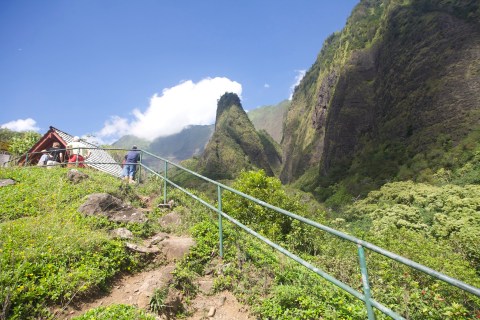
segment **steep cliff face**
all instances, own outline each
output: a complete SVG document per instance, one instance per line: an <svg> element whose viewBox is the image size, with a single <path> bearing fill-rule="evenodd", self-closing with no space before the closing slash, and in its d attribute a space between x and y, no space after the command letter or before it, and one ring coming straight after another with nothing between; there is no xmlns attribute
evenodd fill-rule
<svg viewBox="0 0 480 320"><path fill-rule="evenodd" d="M327 180L330 184L356 174L360 180L366 177L378 184L395 177L400 167L416 155L444 147L446 142L453 146L467 136L470 131L479 129L480 117L480 10L478 1L362 1L356 8L343 31L333 35L327 40L317 60L296 90L286 119L283 143L283 166L281 174L282 181L291 182L300 177L312 166L318 167L318 182Z"/></svg>
<svg viewBox="0 0 480 320"><path fill-rule="evenodd" d="M269 175L274 175L261 139L243 108L237 95L232 93L226 93L219 99L217 109L217 114L214 133L199 160L199 171L206 176L213 179L229 179L233 178L243 169L263 169Z"/></svg>

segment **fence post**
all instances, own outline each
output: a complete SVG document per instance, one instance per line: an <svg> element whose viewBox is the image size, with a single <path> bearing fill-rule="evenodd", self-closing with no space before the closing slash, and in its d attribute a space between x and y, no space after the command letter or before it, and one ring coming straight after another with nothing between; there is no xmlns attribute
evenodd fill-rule
<svg viewBox="0 0 480 320"><path fill-rule="evenodd" d="M29 165L28 164L28 152L26 152L25 166ZM16 162L19 163L19 161Z"/></svg>
<svg viewBox="0 0 480 320"><path fill-rule="evenodd" d="M371 294L369 285L367 269L365 255L363 246L359 244L357 244L358 248L358 252L361 272L362 276L362 281L365 299L365 303L366 305L368 318L369 320L373 320L375 319L375 315L371 303Z"/></svg>
<svg viewBox="0 0 480 320"><path fill-rule="evenodd" d="M167 173L168 167L168 163L165 159L164 164L165 164L164 169L164 204L168 203L167 202Z"/></svg>
<svg viewBox="0 0 480 320"><path fill-rule="evenodd" d="M135 167L138 167L138 179L137 177L138 183L141 183L141 178L142 158L143 150L140 150L139 164Z"/></svg>
<svg viewBox="0 0 480 320"><path fill-rule="evenodd" d="M218 214L219 234L219 254L222 259L223 257L223 233L222 220L222 216L220 212L222 211L222 189L220 185L217 185L218 203L218 210L220 211Z"/></svg>

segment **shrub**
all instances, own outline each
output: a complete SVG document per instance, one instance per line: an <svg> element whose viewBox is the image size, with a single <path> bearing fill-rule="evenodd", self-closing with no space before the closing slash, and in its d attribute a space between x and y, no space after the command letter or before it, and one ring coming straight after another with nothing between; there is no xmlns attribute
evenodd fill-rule
<svg viewBox="0 0 480 320"><path fill-rule="evenodd" d="M294 226L293 219L283 214L267 208L253 201L230 192L224 192L223 208L225 212L271 240L284 242L288 234L293 231ZM242 172L232 185L232 187L255 198L293 213L298 213L304 209L300 204L298 198L294 197L289 197L282 188L280 180L276 178L267 176L263 170L255 171Z"/></svg>
<svg viewBox="0 0 480 320"><path fill-rule="evenodd" d="M113 319L120 320L156 320L155 316L149 315L144 311L140 309L136 308L132 306L117 304L118 305L104 306L98 307L90 310L81 316L76 317L71 320L109 320Z"/></svg>

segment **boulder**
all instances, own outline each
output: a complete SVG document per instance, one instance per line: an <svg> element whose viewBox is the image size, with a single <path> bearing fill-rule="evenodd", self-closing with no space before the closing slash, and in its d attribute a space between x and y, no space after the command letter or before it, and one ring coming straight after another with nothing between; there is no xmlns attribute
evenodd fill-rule
<svg viewBox="0 0 480 320"><path fill-rule="evenodd" d="M122 239L131 239L134 237L132 232L129 230L125 228L119 228L112 230L112 232L111 232L113 236Z"/></svg>
<svg viewBox="0 0 480 320"><path fill-rule="evenodd" d="M181 224L181 218L179 214L175 212L171 212L166 215L158 219L161 226L165 228L166 227L173 225L175 226Z"/></svg>
<svg viewBox="0 0 480 320"><path fill-rule="evenodd" d="M16 183L16 181L12 179L0 179L0 187L3 187L8 185L12 185Z"/></svg>
<svg viewBox="0 0 480 320"><path fill-rule="evenodd" d="M158 245L166 256L167 260L172 261L178 260L182 258L189 250L194 244L195 246L195 241L191 238L170 237L170 238L165 239L161 242Z"/></svg>
<svg viewBox="0 0 480 320"><path fill-rule="evenodd" d="M67 172L67 179L75 184L80 182L83 180L87 179L89 176L86 174L80 171L75 169L72 169Z"/></svg>
<svg viewBox="0 0 480 320"><path fill-rule="evenodd" d="M145 222L147 219L143 213L138 209L124 203L119 199L107 193L90 194L86 202L81 205L78 211L88 216L105 216L110 220L116 222Z"/></svg>

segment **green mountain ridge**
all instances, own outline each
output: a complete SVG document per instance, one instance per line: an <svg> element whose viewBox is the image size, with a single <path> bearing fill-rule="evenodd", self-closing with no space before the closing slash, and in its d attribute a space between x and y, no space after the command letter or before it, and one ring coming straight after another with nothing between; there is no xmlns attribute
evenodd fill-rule
<svg viewBox="0 0 480 320"><path fill-rule="evenodd" d="M213 134L215 125L191 125L186 127L179 133L157 138L150 142L150 141L131 135L127 135L122 137L111 146L115 147L128 149L135 145L142 149L168 159L174 162L179 162L200 155ZM247 115L257 130L264 130L266 134L272 137L274 141L268 143L269 147L272 143L276 144L274 153L277 153L283 132L282 124L284 115L291 102L285 100L276 105L265 106L249 111ZM282 158L276 159L276 155L269 153L274 157L271 160L278 168ZM271 140L267 136L266 140Z"/></svg>
<svg viewBox="0 0 480 320"><path fill-rule="evenodd" d="M393 179L413 179L428 172L434 172L448 164L447 152L469 138L469 134L479 130L480 112L480 42L479 3L472 1L390 1L368 0L357 5L342 31L334 34L327 39L316 61L296 89L286 117L283 143L283 166L280 176L285 184L299 179L310 182L303 188L312 191L343 181L353 195L363 194ZM437 158L418 170L414 166L427 157Z"/></svg>
<svg viewBox="0 0 480 320"><path fill-rule="evenodd" d="M206 147L198 162L197 169L200 173L212 179L233 179L241 170L262 169L269 175L273 175L273 171L269 161L273 155L267 156L266 149L271 153L277 149L269 147L267 148L264 144L268 139L261 139L255 128L245 112L237 95L232 93L226 93L218 100L217 114L214 133Z"/></svg>

